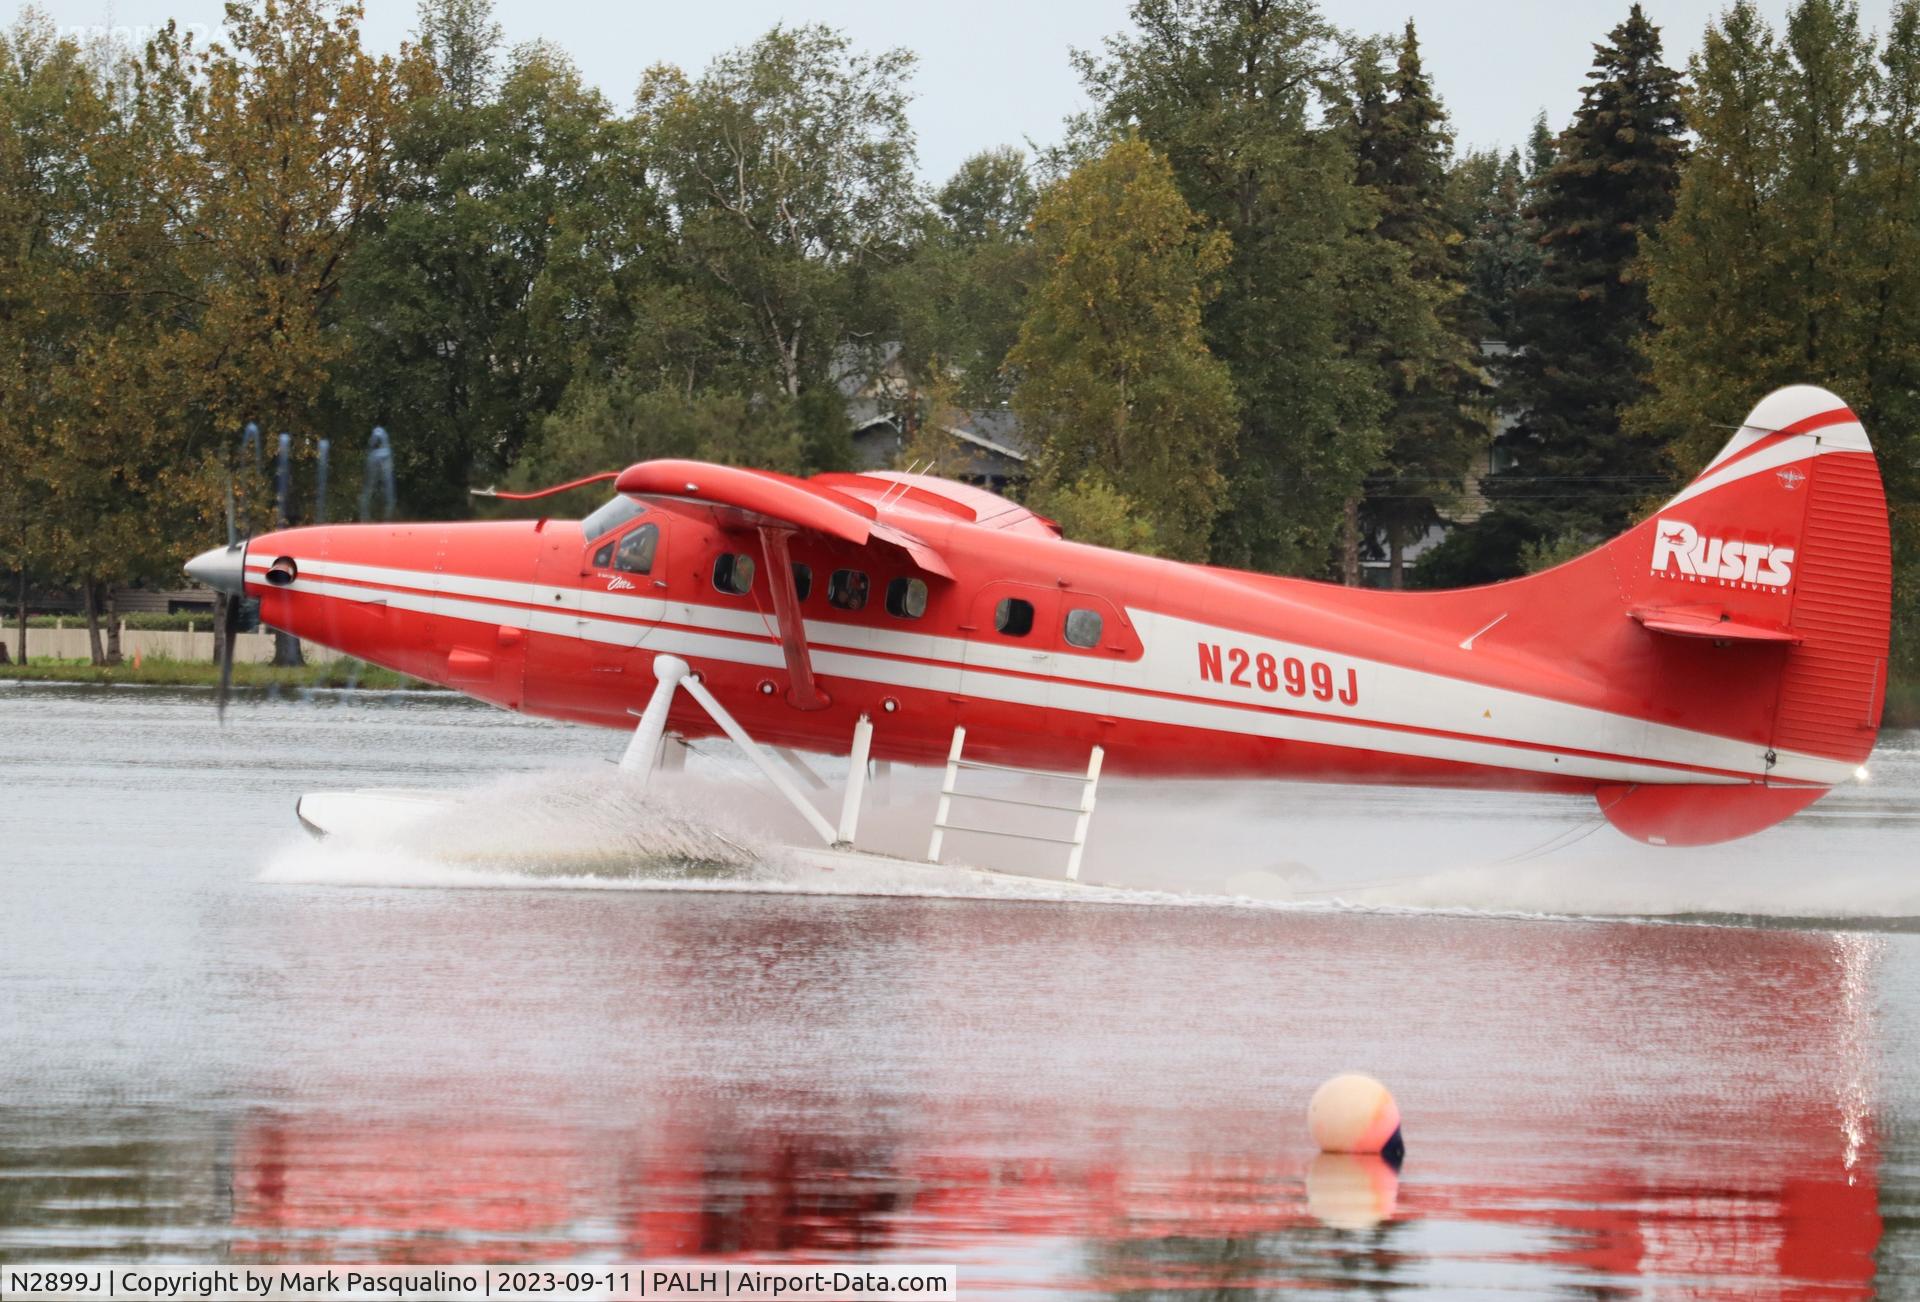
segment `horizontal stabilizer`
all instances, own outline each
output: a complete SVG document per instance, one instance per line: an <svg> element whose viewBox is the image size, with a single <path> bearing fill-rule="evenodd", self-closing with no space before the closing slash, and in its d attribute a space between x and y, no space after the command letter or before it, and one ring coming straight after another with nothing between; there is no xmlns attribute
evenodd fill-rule
<svg viewBox="0 0 1920 1302"><path fill-rule="evenodd" d="M1760 644L1799 644L1803 639L1799 634L1789 630L1734 618L1723 609L1696 606L1637 608L1628 613L1650 631L1674 636Z"/></svg>

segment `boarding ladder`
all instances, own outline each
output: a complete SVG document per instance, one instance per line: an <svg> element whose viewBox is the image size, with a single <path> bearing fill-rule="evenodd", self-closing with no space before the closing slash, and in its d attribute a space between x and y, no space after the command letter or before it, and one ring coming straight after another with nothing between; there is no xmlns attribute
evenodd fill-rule
<svg viewBox="0 0 1920 1302"><path fill-rule="evenodd" d="M939 863L945 834L950 831L1014 838L1068 846L1067 878L1077 881L1094 804L1104 755L1102 746L1093 745L1085 775L1018 767L964 758L965 726L955 727L933 824L927 862ZM1063 837L952 822L952 802L958 799L1047 810L1076 815L1071 835ZM1079 785L1078 799L1071 803L959 790L960 773L969 770L1006 773Z"/></svg>

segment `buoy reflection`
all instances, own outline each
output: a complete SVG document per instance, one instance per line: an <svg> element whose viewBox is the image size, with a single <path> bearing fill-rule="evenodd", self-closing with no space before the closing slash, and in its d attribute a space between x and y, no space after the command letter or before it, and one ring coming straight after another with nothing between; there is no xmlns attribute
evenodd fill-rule
<svg viewBox="0 0 1920 1302"><path fill-rule="evenodd" d="M1393 1217L1397 1201L1399 1178L1395 1168L1379 1154L1321 1153L1308 1165L1305 1182L1308 1207L1313 1216L1331 1228L1346 1230L1368 1230Z"/></svg>

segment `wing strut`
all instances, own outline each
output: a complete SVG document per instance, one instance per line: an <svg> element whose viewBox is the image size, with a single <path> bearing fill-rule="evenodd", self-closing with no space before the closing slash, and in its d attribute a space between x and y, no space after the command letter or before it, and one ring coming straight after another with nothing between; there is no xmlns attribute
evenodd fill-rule
<svg viewBox="0 0 1920 1302"><path fill-rule="evenodd" d="M763 546L780 638L790 682L786 698L791 705L804 711L825 709L831 702L815 681L798 600L788 544L790 530L763 524L758 530Z"/></svg>

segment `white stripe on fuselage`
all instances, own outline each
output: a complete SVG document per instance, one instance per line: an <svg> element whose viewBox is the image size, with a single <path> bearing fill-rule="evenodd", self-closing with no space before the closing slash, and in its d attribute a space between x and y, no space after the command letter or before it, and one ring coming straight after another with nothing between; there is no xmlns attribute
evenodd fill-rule
<svg viewBox="0 0 1920 1302"><path fill-rule="evenodd" d="M817 674L1107 717L1605 781L1737 783L1743 779L1693 771L1702 769L1832 784L1850 776L1851 765L1814 756L1782 751L1768 771L1761 746L1471 682L1131 608L1127 610L1146 651L1136 662L1043 652L1028 647L816 620L803 625ZM785 664L774 621L756 610L696 604L654 597L314 559L302 561L292 590L363 604L378 604L490 626L507 626L629 649L637 647L772 669ZM1311 701L1243 689L1202 677L1198 648L1203 643L1241 648L1251 656L1327 662L1344 685L1346 667L1355 669L1360 694L1354 707L1313 711ZM269 562L248 557L249 570L264 570Z"/></svg>

